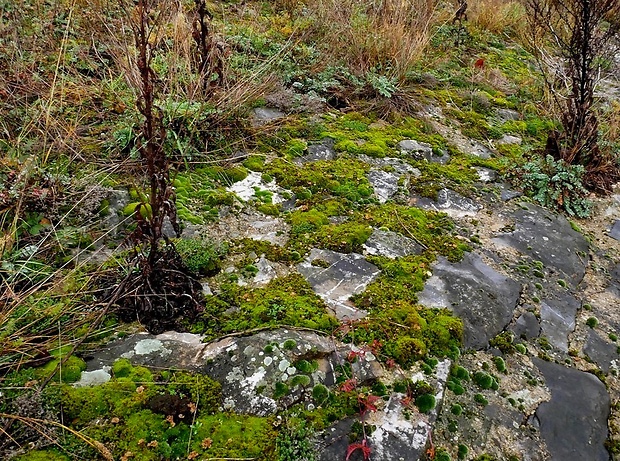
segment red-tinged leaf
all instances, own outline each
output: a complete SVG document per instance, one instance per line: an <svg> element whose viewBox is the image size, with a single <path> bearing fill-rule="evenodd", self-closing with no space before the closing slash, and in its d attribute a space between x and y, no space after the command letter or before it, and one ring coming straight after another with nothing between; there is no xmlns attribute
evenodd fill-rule
<svg viewBox="0 0 620 461"><path fill-rule="evenodd" d="M377 411L377 406L374 404L381 398L375 395L363 396L361 393L358 397L358 401L360 406L360 413L363 417L367 412L372 411Z"/></svg>
<svg viewBox="0 0 620 461"><path fill-rule="evenodd" d="M345 392L349 392L355 389L357 385L357 382L355 378L351 378L343 382L340 386L340 390Z"/></svg>
<svg viewBox="0 0 620 461"><path fill-rule="evenodd" d="M409 407L413 401L413 398L410 396L405 396L401 401L402 405L406 407Z"/></svg>
<svg viewBox="0 0 620 461"><path fill-rule="evenodd" d="M392 369L396 367L397 364L396 363L394 359L388 359L386 362L386 367L387 365L388 369Z"/></svg>
<svg viewBox="0 0 620 461"><path fill-rule="evenodd" d="M476 60L474 64L475 68L480 69L484 68L485 62L483 58L478 58L480 59Z"/></svg>
<svg viewBox="0 0 620 461"><path fill-rule="evenodd" d="M355 360L359 357L364 357L366 352L366 351L360 349L356 351L352 350L348 353L347 357L347 361L351 363L355 362Z"/></svg>
<svg viewBox="0 0 620 461"><path fill-rule="evenodd" d="M346 461L349 461L352 454L357 450L361 450L363 455L364 461L370 460L371 448L367 444L366 438L360 443L354 443L349 445L347 449L346 457Z"/></svg>

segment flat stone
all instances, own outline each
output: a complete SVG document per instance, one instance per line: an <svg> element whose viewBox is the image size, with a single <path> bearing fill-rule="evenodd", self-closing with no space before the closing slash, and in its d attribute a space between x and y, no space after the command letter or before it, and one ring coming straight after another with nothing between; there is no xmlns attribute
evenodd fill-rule
<svg viewBox="0 0 620 461"><path fill-rule="evenodd" d="M613 225L610 231L609 232L609 236L614 239L620 241L620 220L616 220Z"/></svg>
<svg viewBox="0 0 620 461"><path fill-rule="evenodd" d="M511 330L514 334L516 338L519 338L527 340L531 339L536 338L540 335L540 325L536 316L531 312L526 312L521 314L512 327Z"/></svg>
<svg viewBox="0 0 620 461"><path fill-rule="evenodd" d="M604 445L608 434L607 420L610 413L610 398L604 386L594 375L535 358L533 362L541 371L551 392L551 400L540 405L535 413L540 425L540 432L550 454L550 461L607 461L611 458Z"/></svg>
<svg viewBox="0 0 620 461"><path fill-rule="evenodd" d="M433 268L433 275L427 281L422 292L418 295L418 302L428 307L448 308L464 321L464 341L466 348L481 349L488 345L488 341L502 331L511 320L520 296L520 285L483 262L479 255L469 252L460 263L451 263L441 256Z"/></svg>
<svg viewBox="0 0 620 461"><path fill-rule="evenodd" d="M221 242L245 238L261 241L266 241L275 245L282 246L287 244L290 227L283 219L265 215L249 207L238 213L231 213L225 216L222 216L218 222L203 226L198 229L193 228L191 233L183 232L182 237L193 235L203 235L214 241Z"/></svg>
<svg viewBox="0 0 620 461"><path fill-rule="evenodd" d="M390 395L385 403L379 402L377 411L368 413L364 420L366 424L371 425L375 428L366 441L371 450L371 460L376 461L392 461L399 460L416 461L423 458L433 425L437 418L437 408L440 408L444 397L446 380L449 374L451 362L446 360L438 363L434 376L430 377L420 373L409 373L408 378L415 382L422 380L433 386L437 407L426 414L422 414L416 411L405 412L406 408L402 404L405 395L395 392ZM348 447L351 442L349 438L352 426L356 419L349 418L338 422L318 436L317 450L320 461L331 461L344 459ZM351 460L359 461L363 459L359 451L351 456Z"/></svg>
<svg viewBox="0 0 620 461"><path fill-rule="evenodd" d="M500 139L496 141L496 144L501 145L520 145L522 142L522 138L518 137L519 136L508 135L506 134Z"/></svg>
<svg viewBox="0 0 620 461"><path fill-rule="evenodd" d="M542 335L547 338L551 345L564 352L568 352L568 336L575 328L575 320L576 314L580 306L580 302L570 294L561 294L558 299L546 299L542 301L540 310Z"/></svg>
<svg viewBox="0 0 620 461"><path fill-rule="evenodd" d="M383 368L371 352L363 353L354 345L337 342L332 338L312 332L282 328L237 338L229 337L203 344L201 336L188 333L167 332L156 336L142 333L111 342L104 348L93 353L93 357L86 363L88 368L78 385L92 385L94 377L110 376L109 371L118 358L127 358L134 365L140 365L160 369L181 369L205 374L221 383L223 397L222 410L262 416L272 415L280 408L303 402L312 402L311 391L316 384L336 386L335 370L352 351L356 352L357 359L354 365L354 373L361 384L367 384L383 377ZM316 362L316 369L301 372L293 364L302 359ZM284 381L289 387L289 392L278 400L273 398L276 384ZM293 377L305 373L310 384L292 384Z"/></svg>
<svg viewBox="0 0 620 461"><path fill-rule="evenodd" d="M419 169L414 167L404 160L400 158L389 157L377 158L368 156L363 154L358 156L359 159L368 164L386 170L390 169L403 176L409 174L415 177L421 176L421 173Z"/></svg>
<svg viewBox="0 0 620 461"><path fill-rule="evenodd" d="M312 249L307 259L297 265L297 269L308 281L315 291L333 311L339 320L363 318L366 314L364 310L357 309L349 299L352 295L360 293L377 277L380 271L377 267L366 261L362 255L354 253L348 254L339 253L328 250ZM327 267L312 266L314 260L319 260L327 264Z"/></svg>
<svg viewBox="0 0 620 461"><path fill-rule="evenodd" d="M293 196L292 192L279 187L276 183L275 179L268 183L265 183L262 179L262 173L251 171L246 178L233 184L227 188L227 191L234 193L243 201L248 201L256 197L256 189L272 192L272 198L271 202L274 204L279 204L284 202L287 200L284 196Z"/></svg>
<svg viewBox="0 0 620 461"><path fill-rule="evenodd" d="M445 164L449 162L451 156L446 152L444 152L440 155L434 153L431 145L427 143L421 142L414 140L403 140L398 143L397 147L402 154L410 155L415 158L421 160L426 160L432 163L436 163Z"/></svg>
<svg viewBox="0 0 620 461"><path fill-rule="evenodd" d="M319 142L308 145L307 154L300 157L295 158L294 161L297 165L301 165L322 160L331 160L335 159L337 155L333 147L335 142L330 138L326 138Z"/></svg>
<svg viewBox="0 0 620 461"><path fill-rule="evenodd" d="M483 207L470 198L464 197L456 192L449 189L442 189L437 192L437 201L426 197L413 197L410 201L409 205L418 207L422 209L438 211L443 212L454 218L459 218L467 216L475 216Z"/></svg>
<svg viewBox="0 0 620 461"><path fill-rule="evenodd" d="M375 196L380 203L386 203L389 199L395 195L399 188L399 183L401 175L396 173L379 170L372 170L367 173L367 178L373 188Z"/></svg>
<svg viewBox="0 0 620 461"><path fill-rule="evenodd" d="M404 140L399 142L397 146L398 150L402 153L417 156L422 155L420 156L432 155L432 147L430 144L408 139L410 140Z"/></svg>
<svg viewBox="0 0 620 461"><path fill-rule="evenodd" d="M603 372L608 373L611 368L617 369L620 356L617 349L618 348L617 344L611 342L610 340L602 338L597 334L595 330L590 330L584 347L583 351L590 359L596 363Z"/></svg>
<svg viewBox="0 0 620 461"><path fill-rule="evenodd" d="M261 126L280 119L286 116L284 113L274 108L264 107L260 107L253 110L252 121L252 126Z"/></svg>
<svg viewBox="0 0 620 461"><path fill-rule="evenodd" d="M81 374L80 380L74 383L72 387L84 387L103 384L107 382L111 379L110 370L110 366L106 366L101 369L90 371L83 371Z"/></svg>
<svg viewBox="0 0 620 461"><path fill-rule="evenodd" d="M520 113L514 110L510 109L501 108L496 111L496 115L500 120L504 122L517 120L521 119L521 117Z"/></svg>
<svg viewBox="0 0 620 461"><path fill-rule="evenodd" d="M488 168L480 167L474 167L477 173L480 180L481 181L486 183L487 182L492 182L496 180L498 176L496 171L492 169Z"/></svg>
<svg viewBox="0 0 620 461"><path fill-rule="evenodd" d="M369 238L363 246L365 254L383 256L393 259L399 257L419 254L425 251L423 247L413 240L395 232L379 229L375 229Z"/></svg>
<svg viewBox="0 0 620 461"><path fill-rule="evenodd" d="M109 203L106 211L107 211L102 221L102 227L105 229L109 229L111 237L116 237L124 232L123 226L120 223L126 218L121 211L132 201L128 191L123 189L116 189L110 191L107 199Z"/></svg>
<svg viewBox="0 0 620 461"><path fill-rule="evenodd" d="M583 235L572 229L571 225L564 217L532 204L521 204L520 208L511 214L515 222L514 231L502 234L492 239L493 243L499 246L511 247L520 253L533 259L541 261L547 269L556 275L562 277L574 287L584 278L587 262L580 254L587 254L589 247L588 243Z"/></svg>
<svg viewBox="0 0 620 461"><path fill-rule="evenodd" d="M257 286L264 286L279 275L278 265L266 259L263 254L259 259L257 263L255 264L258 270L252 281Z"/></svg>

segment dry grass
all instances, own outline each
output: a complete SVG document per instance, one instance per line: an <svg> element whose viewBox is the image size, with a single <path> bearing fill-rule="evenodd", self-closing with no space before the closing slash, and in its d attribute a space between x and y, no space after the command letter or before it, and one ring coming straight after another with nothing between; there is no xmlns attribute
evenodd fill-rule
<svg viewBox="0 0 620 461"><path fill-rule="evenodd" d="M510 34L519 37L523 37L527 32L526 10L523 4L520 0L478 0L469 3L468 16L470 22L480 28L488 30L496 34Z"/></svg>
<svg viewBox="0 0 620 461"><path fill-rule="evenodd" d="M316 31L325 48L331 51L328 55L332 59L345 61L353 70L363 74L373 69L378 69L400 81L422 56L431 38L431 27L440 15L440 5L436 0L392 0L359 2L354 0L310 0L306 7L315 18Z"/></svg>

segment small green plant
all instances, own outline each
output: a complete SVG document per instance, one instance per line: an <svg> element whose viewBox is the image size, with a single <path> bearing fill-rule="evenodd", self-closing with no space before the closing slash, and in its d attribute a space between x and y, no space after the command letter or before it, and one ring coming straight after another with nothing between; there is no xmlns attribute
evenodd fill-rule
<svg viewBox="0 0 620 461"><path fill-rule="evenodd" d="M505 372L506 370L506 364L503 358L498 356L493 358L493 361L495 365L497 370L500 372Z"/></svg>
<svg viewBox="0 0 620 461"><path fill-rule="evenodd" d="M595 317L589 317L586 321L586 325L591 328L596 328L598 324L599 323L597 318Z"/></svg>
<svg viewBox="0 0 620 461"><path fill-rule="evenodd" d="M469 450L467 446L463 444L459 444L458 447L457 455L459 460L465 460Z"/></svg>
<svg viewBox="0 0 620 461"><path fill-rule="evenodd" d="M436 400L434 395L429 393L419 395L415 400L415 403L421 413L428 413L434 408L436 404Z"/></svg>
<svg viewBox="0 0 620 461"><path fill-rule="evenodd" d="M479 404L483 406L489 405L488 404L488 400L482 394L478 393L474 395L474 401Z"/></svg>
<svg viewBox="0 0 620 461"><path fill-rule="evenodd" d="M456 416L460 416L461 415L463 411L463 407L459 404L454 404L453 406L452 404L451 410L450 410L452 414Z"/></svg>
<svg viewBox="0 0 620 461"><path fill-rule="evenodd" d="M588 193L582 182L585 171L584 167L580 165L568 165L562 160L556 161L551 155L524 164L519 175L522 187L531 194L532 198L544 206L552 208L561 208L570 215L585 218L591 215L592 202L586 198Z"/></svg>

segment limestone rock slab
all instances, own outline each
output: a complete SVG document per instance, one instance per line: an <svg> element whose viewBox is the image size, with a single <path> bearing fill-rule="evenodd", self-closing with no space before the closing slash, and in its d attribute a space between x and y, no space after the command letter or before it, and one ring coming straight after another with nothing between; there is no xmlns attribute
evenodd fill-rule
<svg viewBox="0 0 620 461"><path fill-rule="evenodd" d="M352 295L360 293L379 275L380 271L377 267L366 261L362 255L354 253L348 254L338 253L330 250L312 249L310 254L304 261L297 265L297 269L308 281L315 291L333 311L339 320L364 318L366 312L355 307L349 300Z"/></svg>
<svg viewBox="0 0 620 461"><path fill-rule="evenodd" d="M502 331L512 318L520 296L520 285L516 282L487 265L478 254L469 253L458 263L452 263L441 256L432 269L433 275L426 283L424 289L418 296L419 303L428 307L437 307L448 308L464 321L464 343L467 348L480 349L488 346L488 341Z"/></svg>
<svg viewBox="0 0 620 461"><path fill-rule="evenodd" d="M572 229L571 225L564 217L532 204L523 205L511 214L515 224L514 231L501 234L491 240L497 245L510 247L522 254L542 262L546 268L550 269L557 275L566 279L571 285L575 286L584 278L587 262L582 256L588 252L588 243L583 235Z"/></svg>
<svg viewBox="0 0 620 461"><path fill-rule="evenodd" d="M551 400L540 405L535 413L540 425L540 432L550 454L550 461L609 461L609 455L604 445L608 433L607 422L610 411L610 398L604 386L594 375L535 358L533 358L534 363L541 371L551 392Z"/></svg>

